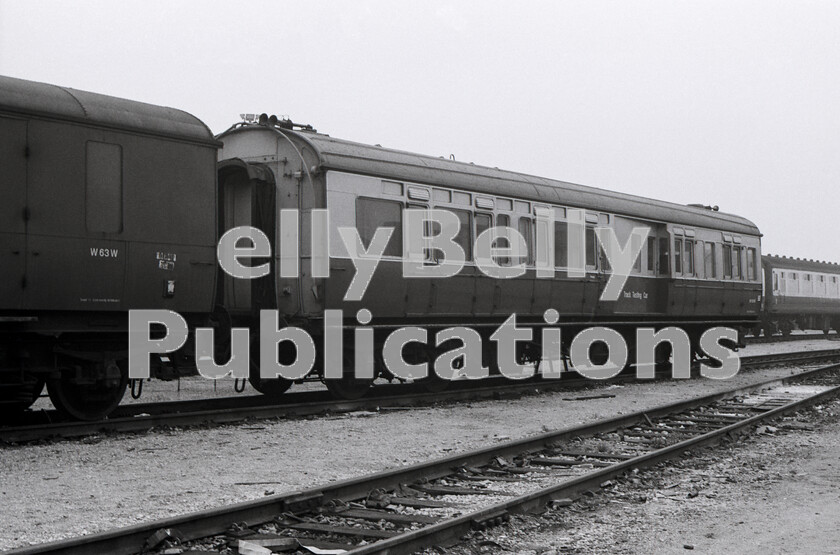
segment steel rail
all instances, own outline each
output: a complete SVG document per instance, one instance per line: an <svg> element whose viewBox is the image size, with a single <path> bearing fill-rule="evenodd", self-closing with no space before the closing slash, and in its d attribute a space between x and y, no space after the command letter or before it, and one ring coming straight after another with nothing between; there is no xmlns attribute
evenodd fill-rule
<svg viewBox="0 0 840 555"><path fill-rule="evenodd" d="M365 498L372 490L398 488L400 484L449 476L459 467L483 465L497 457L509 457L536 452L556 442L644 424L649 418L678 413L722 400L826 373L840 368L839 363L788 376L771 379L733 389L566 429L503 443L465 453L298 491L207 510L80 537L12 550L9 555L110 553L125 554L140 552L148 538L160 529L176 529L185 540L194 540L225 532L234 522L255 526L264 523L285 512L304 510L333 499L352 500ZM566 497L577 491L589 489L609 476L614 476L634 467L653 464L674 453L712 441L716 438L765 418L769 418L837 393L840 387L835 387L817 396L798 401L694 438L567 482L542 493L533 493L504 503L503 511L526 510L544 503L554 497ZM353 553L399 553L454 535L462 534L468 524L489 514L490 508L474 513L412 532L405 537L407 543L398 548L391 539L358 549Z"/></svg>
<svg viewBox="0 0 840 555"><path fill-rule="evenodd" d="M142 432L159 427L182 427L215 424L230 424L245 421L344 413L357 411L431 405L441 402L469 401L519 395L535 391L571 390L602 382L580 379L550 379L513 383L507 381L494 385L477 386L468 382L456 382L453 388L440 392L395 393L396 389L406 386L382 386L386 395L370 395L354 401L329 399L325 400L322 392L302 392L292 399L304 399L300 402L288 403L278 400L267 403L264 396L228 397L220 399L182 401L127 405L120 409L123 413L136 406L138 411L134 416L122 416L101 421L89 422L70 421L36 425L0 427L0 442L15 443L52 438L71 438L88 436L105 432ZM748 367L795 362L817 362L840 357L840 349L818 350L742 357L741 364ZM633 382L635 376L620 376L609 383Z"/></svg>
<svg viewBox="0 0 840 555"><path fill-rule="evenodd" d="M816 333L791 334L787 336L779 335L773 335L769 336L763 335L757 337L751 335L742 337L747 345L754 344L779 343L809 340L824 340L835 341L840 337L840 333L835 332L827 334L822 332Z"/></svg>

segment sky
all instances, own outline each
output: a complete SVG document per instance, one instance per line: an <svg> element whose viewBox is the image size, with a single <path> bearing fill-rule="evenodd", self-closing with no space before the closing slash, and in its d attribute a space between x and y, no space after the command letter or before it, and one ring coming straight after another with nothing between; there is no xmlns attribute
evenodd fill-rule
<svg viewBox="0 0 840 555"><path fill-rule="evenodd" d="M763 231L763 252L840 262L840 1L522 1L406 2L393 0L230 2L208 1L76 1L0 0L0 74L184 109L204 121L216 134L225 130L245 112L283 115L339 138L460 160L680 203L707 203L751 219Z"/></svg>

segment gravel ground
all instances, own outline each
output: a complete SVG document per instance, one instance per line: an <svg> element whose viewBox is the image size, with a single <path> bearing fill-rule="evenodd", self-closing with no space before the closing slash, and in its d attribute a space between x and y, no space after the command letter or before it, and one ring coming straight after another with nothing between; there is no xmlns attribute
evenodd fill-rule
<svg viewBox="0 0 840 555"><path fill-rule="evenodd" d="M144 434L92 437L84 440L1 447L3 471L0 475L0 549L49 541L141 522L263 496L268 493L294 490L476 448L493 442L519 438L726 389L737 385L793 373L790 367L743 373L725 382L709 380L676 381L605 387L617 397L576 402L563 401L569 392L538 394L520 399L492 401L382 413L361 412L333 417L298 420L267 421L224 427L153 431ZM750 346L742 352L746 355L773 351L836 347L838 342L816 341Z"/></svg>

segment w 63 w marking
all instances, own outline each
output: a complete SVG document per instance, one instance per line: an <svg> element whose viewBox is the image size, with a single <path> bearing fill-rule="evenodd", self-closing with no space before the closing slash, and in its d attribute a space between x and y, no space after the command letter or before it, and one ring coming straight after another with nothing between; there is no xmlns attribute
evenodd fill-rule
<svg viewBox="0 0 840 555"><path fill-rule="evenodd" d="M90 247L90 254L92 257L109 258L114 258L118 257L119 249L100 248L94 247Z"/></svg>

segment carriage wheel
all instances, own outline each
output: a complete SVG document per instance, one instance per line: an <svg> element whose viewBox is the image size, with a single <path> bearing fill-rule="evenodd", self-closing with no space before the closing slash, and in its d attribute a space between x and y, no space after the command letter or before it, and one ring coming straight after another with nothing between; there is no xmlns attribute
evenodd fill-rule
<svg viewBox="0 0 840 555"><path fill-rule="evenodd" d="M278 397L284 394L291 386L293 382L284 378L264 379L259 376L259 368L252 365L250 371L248 381L255 390L264 395L271 397Z"/></svg>
<svg viewBox="0 0 840 555"><path fill-rule="evenodd" d="M791 334L792 328L792 324L786 321L782 322L780 322L779 327L782 336L785 337L789 337Z"/></svg>
<svg viewBox="0 0 840 555"><path fill-rule="evenodd" d="M92 421L104 419L119 405L128 384L128 376L127 372L112 362L106 377L97 377L93 383L77 383L75 373L71 367L63 369L61 378L48 380L47 389L51 400L56 409L67 417L75 420ZM89 368L91 375L101 374L94 368ZM95 363L82 363L90 365Z"/></svg>
<svg viewBox="0 0 840 555"><path fill-rule="evenodd" d="M417 383L426 391L430 393L440 393L444 391L449 387L451 380L440 377L434 370L434 364L436 351L432 348L419 348L412 359L406 361L415 364L424 362L428 364L428 376L417 381Z"/></svg>
<svg viewBox="0 0 840 555"><path fill-rule="evenodd" d="M345 348L343 356L343 376L339 379L323 379L324 384L332 395L337 398L347 400L357 400L364 396L369 390L373 384L374 379L364 378L357 378L355 375L355 351L351 348Z"/></svg>
<svg viewBox="0 0 840 555"><path fill-rule="evenodd" d="M260 378L259 353L259 342L255 339L251 342L250 353L249 382L255 390L264 395L271 397L278 397L284 394L291 386L293 381L283 378ZM288 364L294 361L293 357L291 361L280 361L281 363ZM285 353L280 353L281 358L285 357Z"/></svg>

